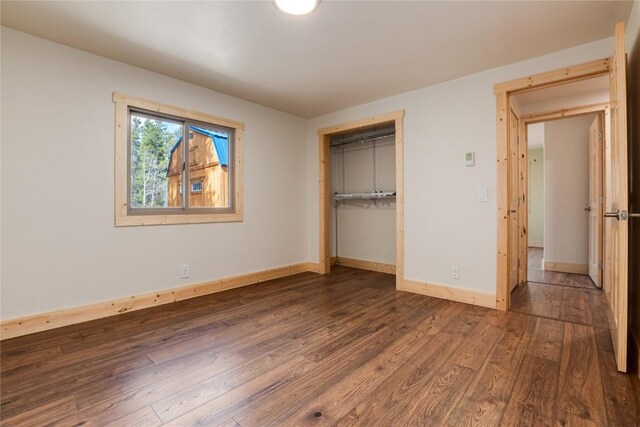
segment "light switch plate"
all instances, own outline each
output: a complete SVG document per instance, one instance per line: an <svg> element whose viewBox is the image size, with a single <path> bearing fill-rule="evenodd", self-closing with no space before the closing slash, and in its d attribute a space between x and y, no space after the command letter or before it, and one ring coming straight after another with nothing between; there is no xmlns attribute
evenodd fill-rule
<svg viewBox="0 0 640 427"><path fill-rule="evenodd" d="M487 187L478 187L477 190L477 201L480 202L487 202L488 200L488 191Z"/></svg>

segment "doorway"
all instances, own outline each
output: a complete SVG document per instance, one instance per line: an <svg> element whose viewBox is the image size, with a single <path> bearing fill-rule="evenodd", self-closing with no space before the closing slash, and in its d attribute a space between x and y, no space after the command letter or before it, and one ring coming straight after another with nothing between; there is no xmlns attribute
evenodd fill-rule
<svg viewBox="0 0 640 427"><path fill-rule="evenodd" d="M513 138L512 114L515 95L545 88L560 87L572 83L603 76L609 76L610 92L608 115L605 119L604 186L604 230L603 280L608 309L609 327L618 369L624 372L627 368L628 324L628 187L626 93L626 55L624 43L624 23L617 23L615 30L615 40L614 53L612 57L564 68L495 85L494 90L496 98L498 187L497 272L497 308L508 311L511 307L510 275L513 270L513 251L518 251L519 274L518 281L528 276L521 271L527 269L527 263L521 262L527 236L525 200L525 192L521 190L527 175L522 172L526 167L527 152L520 143L517 161L509 154ZM526 138L526 114L518 117L518 141ZM514 211L519 218L519 226L515 236L511 224ZM548 113L553 116L567 115L563 108ZM594 106L587 105L582 113L593 112ZM513 174L517 174L519 181L515 186L512 178ZM516 199L512 196L515 191L520 195ZM545 114L540 114L537 119L542 120ZM579 107L574 113L578 115Z"/></svg>
<svg viewBox="0 0 640 427"><path fill-rule="evenodd" d="M404 273L404 209L403 162L403 126L404 110L328 127L318 130L319 146L319 217L320 221L319 256L318 273L327 274L331 269L332 239L334 254L336 249L336 224L331 222L333 209L335 219L339 219L336 204L341 199L379 201L394 199L395 203L395 265L357 260L346 257L346 265L350 263L355 267L370 269L377 271L392 272L391 266L396 276L396 289L402 289ZM344 192L332 191L332 149L347 145L351 140L366 139L376 140L375 132L382 132L381 136L394 144L394 161L395 189L377 189L375 181L372 188L365 191L347 192L346 185ZM346 174L344 172L333 180L340 179L340 185L345 183ZM389 129L393 129L393 134L383 135ZM377 163L374 159L372 164L374 168ZM342 166L347 165L343 158Z"/></svg>
<svg viewBox="0 0 640 427"><path fill-rule="evenodd" d="M520 278L520 283L525 280L546 283L556 281L554 273L578 274L586 276L583 280L599 288L603 288L603 246L604 236L603 219L604 187L605 117L608 113L608 103L579 108L563 110L561 117L550 117L547 113L544 121L536 120L536 114L523 118L526 135L525 139L527 164L527 183L524 193L526 215L525 234L527 253L522 259L528 261L527 275ZM608 91L599 96L608 99Z"/></svg>
<svg viewBox="0 0 640 427"><path fill-rule="evenodd" d="M601 247L603 239L601 224L602 176L604 132L600 132L606 104L602 104L602 111L575 115L569 114L540 122L535 121L533 114L528 115L531 122L526 122L527 182L524 199L529 202L522 208L528 212L526 252L527 275L511 294L511 311L601 328L608 328L609 324L606 295L601 289ZM606 86L598 93L591 92L590 97L608 100L608 87ZM590 82L591 89L598 87L598 82Z"/></svg>

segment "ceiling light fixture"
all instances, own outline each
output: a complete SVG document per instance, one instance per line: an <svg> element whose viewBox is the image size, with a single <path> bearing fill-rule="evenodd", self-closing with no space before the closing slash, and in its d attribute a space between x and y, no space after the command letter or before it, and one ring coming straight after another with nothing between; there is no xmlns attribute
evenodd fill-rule
<svg viewBox="0 0 640 427"><path fill-rule="evenodd" d="M319 0L274 0L276 7L283 12L293 15L305 15L310 13L314 11L317 7L319 3Z"/></svg>

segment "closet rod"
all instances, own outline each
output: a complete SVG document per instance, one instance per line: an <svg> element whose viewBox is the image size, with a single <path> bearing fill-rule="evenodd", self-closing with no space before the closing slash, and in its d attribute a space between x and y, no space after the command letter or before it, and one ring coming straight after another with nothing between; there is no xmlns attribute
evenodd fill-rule
<svg viewBox="0 0 640 427"><path fill-rule="evenodd" d="M329 146L332 148L355 143L361 143L380 139L387 138L391 136L395 136L395 132L389 134L376 137L362 139L351 141L332 144Z"/></svg>

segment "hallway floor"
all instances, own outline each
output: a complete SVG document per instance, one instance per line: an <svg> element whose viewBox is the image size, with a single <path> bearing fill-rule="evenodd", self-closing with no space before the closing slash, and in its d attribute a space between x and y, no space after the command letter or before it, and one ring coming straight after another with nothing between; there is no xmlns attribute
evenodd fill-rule
<svg viewBox="0 0 640 427"><path fill-rule="evenodd" d="M529 248L528 249L528 281L533 282L583 288L592 290L597 289L591 279L588 275L560 273L551 271L545 271L542 266L543 254L543 248Z"/></svg>
<svg viewBox="0 0 640 427"><path fill-rule="evenodd" d="M512 294L512 306L511 311L580 324L604 328L608 328L608 317L606 295L602 290L596 288L589 276L585 275L551 272L542 270L542 262L543 248L529 248L528 263L528 282L515 288Z"/></svg>

